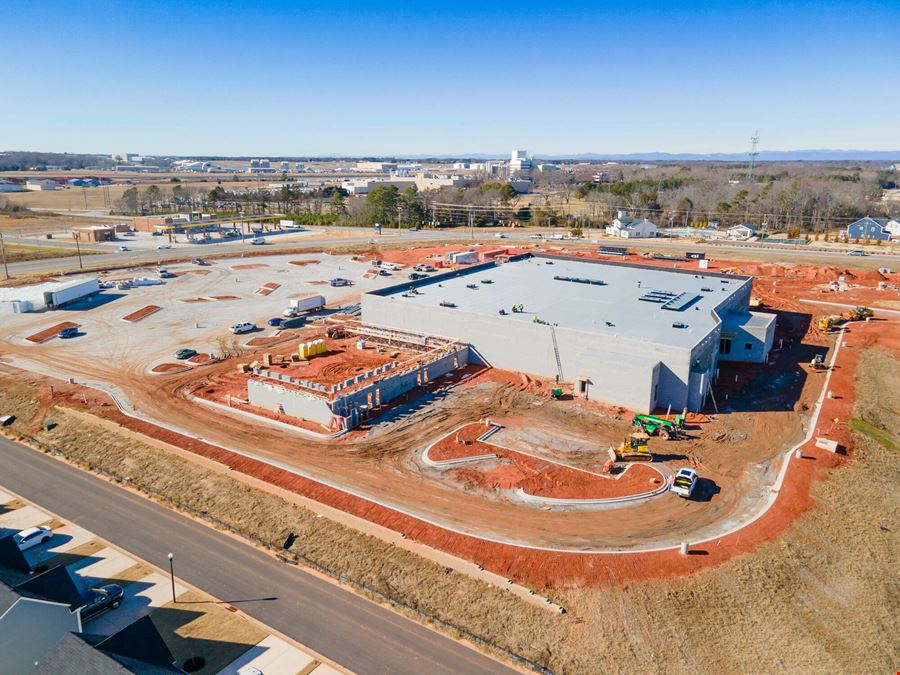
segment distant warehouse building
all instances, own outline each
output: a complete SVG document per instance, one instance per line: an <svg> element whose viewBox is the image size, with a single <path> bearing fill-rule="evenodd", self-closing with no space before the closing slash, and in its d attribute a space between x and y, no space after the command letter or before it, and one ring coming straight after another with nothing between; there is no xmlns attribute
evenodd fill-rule
<svg viewBox="0 0 900 675"><path fill-rule="evenodd" d="M573 383L578 394L641 411L665 408L699 410L704 406L719 360L764 362L774 340L775 315L748 311L752 282L750 277L536 254L517 257L504 264L489 263L363 294L362 311L365 323L457 339L469 343L471 361Z"/></svg>
<svg viewBox="0 0 900 675"><path fill-rule="evenodd" d="M27 179L25 186L28 191L40 191L55 190L60 188L60 184L57 182L52 180L36 179Z"/></svg>

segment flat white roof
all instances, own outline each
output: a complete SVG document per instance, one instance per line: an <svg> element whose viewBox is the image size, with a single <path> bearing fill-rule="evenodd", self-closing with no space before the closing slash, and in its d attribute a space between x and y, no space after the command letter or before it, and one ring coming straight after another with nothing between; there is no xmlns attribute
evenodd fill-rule
<svg viewBox="0 0 900 675"><path fill-rule="evenodd" d="M537 255L502 264L435 276L430 279L374 291L374 295L390 297L414 310L416 306L440 307L442 302L455 304L456 308L446 307L448 312L471 313L500 317L500 309L506 312L502 319L514 322L531 322L535 319L565 328L593 332L611 339L620 338L690 348L705 336L720 322L712 312L749 281L748 277L705 273L691 270L674 271L659 267L619 264ZM522 313L512 313L512 306L524 305ZM409 293L412 286L417 294Z"/></svg>
<svg viewBox="0 0 900 675"><path fill-rule="evenodd" d="M44 292L56 292L70 288L76 287L87 282L96 281L97 277L83 277L66 281L59 281L45 282L38 284L15 287L0 287L0 302L28 301L37 302L43 302Z"/></svg>

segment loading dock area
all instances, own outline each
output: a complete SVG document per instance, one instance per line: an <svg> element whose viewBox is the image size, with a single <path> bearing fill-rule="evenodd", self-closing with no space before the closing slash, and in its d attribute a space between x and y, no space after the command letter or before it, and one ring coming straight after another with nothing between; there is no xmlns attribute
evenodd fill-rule
<svg viewBox="0 0 900 675"><path fill-rule="evenodd" d="M708 396L719 359L764 362L772 345L775 315L748 312L752 277L539 254L515 257L509 263L490 263L364 294L362 298L363 317L366 323L451 337L469 343L473 362L480 359L492 366L576 383L576 394L641 411L663 407L701 409ZM724 325L727 339L741 342L738 349L720 352Z"/></svg>

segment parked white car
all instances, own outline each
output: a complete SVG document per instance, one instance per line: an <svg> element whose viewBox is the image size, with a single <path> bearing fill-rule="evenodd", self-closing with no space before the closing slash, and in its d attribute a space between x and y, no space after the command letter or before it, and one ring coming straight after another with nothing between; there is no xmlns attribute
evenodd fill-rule
<svg viewBox="0 0 900 675"><path fill-rule="evenodd" d="M46 526L39 526L26 529L19 532L14 535L14 539L20 551L24 551L40 544L46 543L53 537L52 529Z"/></svg>
<svg viewBox="0 0 900 675"><path fill-rule="evenodd" d="M496 232L493 236L498 239L503 239L507 238L507 235L501 232Z"/></svg>
<svg viewBox="0 0 900 675"><path fill-rule="evenodd" d="M698 479L698 475L696 471L691 469L683 468L678 471L673 480L671 489L673 493L685 498L690 498L695 489Z"/></svg>
<svg viewBox="0 0 900 675"><path fill-rule="evenodd" d="M165 244L160 244L156 246L157 251L158 250L163 250L170 249L172 248L170 244L164 243Z"/></svg>
<svg viewBox="0 0 900 675"><path fill-rule="evenodd" d="M119 251L125 252L130 250L127 246L123 245L120 245L118 248Z"/></svg>
<svg viewBox="0 0 900 675"><path fill-rule="evenodd" d="M264 245L266 242L265 238L260 237L256 237L252 239L251 238L250 243L252 245Z"/></svg>
<svg viewBox="0 0 900 675"><path fill-rule="evenodd" d="M246 322L241 322L230 327L230 331L235 334L241 334L250 332L257 329L256 323Z"/></svg>

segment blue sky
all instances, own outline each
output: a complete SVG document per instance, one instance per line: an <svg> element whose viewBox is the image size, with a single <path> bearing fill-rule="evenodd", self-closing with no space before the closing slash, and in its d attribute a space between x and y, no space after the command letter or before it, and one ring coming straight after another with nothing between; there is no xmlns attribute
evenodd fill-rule
<svg viewBox="0 0 900 675"><path fill-rule="evenodd" d="M745 151L752 131L759 130L763 150L811 148L894 150L900 148L900 2L582 2L309 2L55 2L6 2L0 16L0 148L80 152L136 151L151 154L296 155L334 154L503 153L522 146L535 154Z"/></svg>

